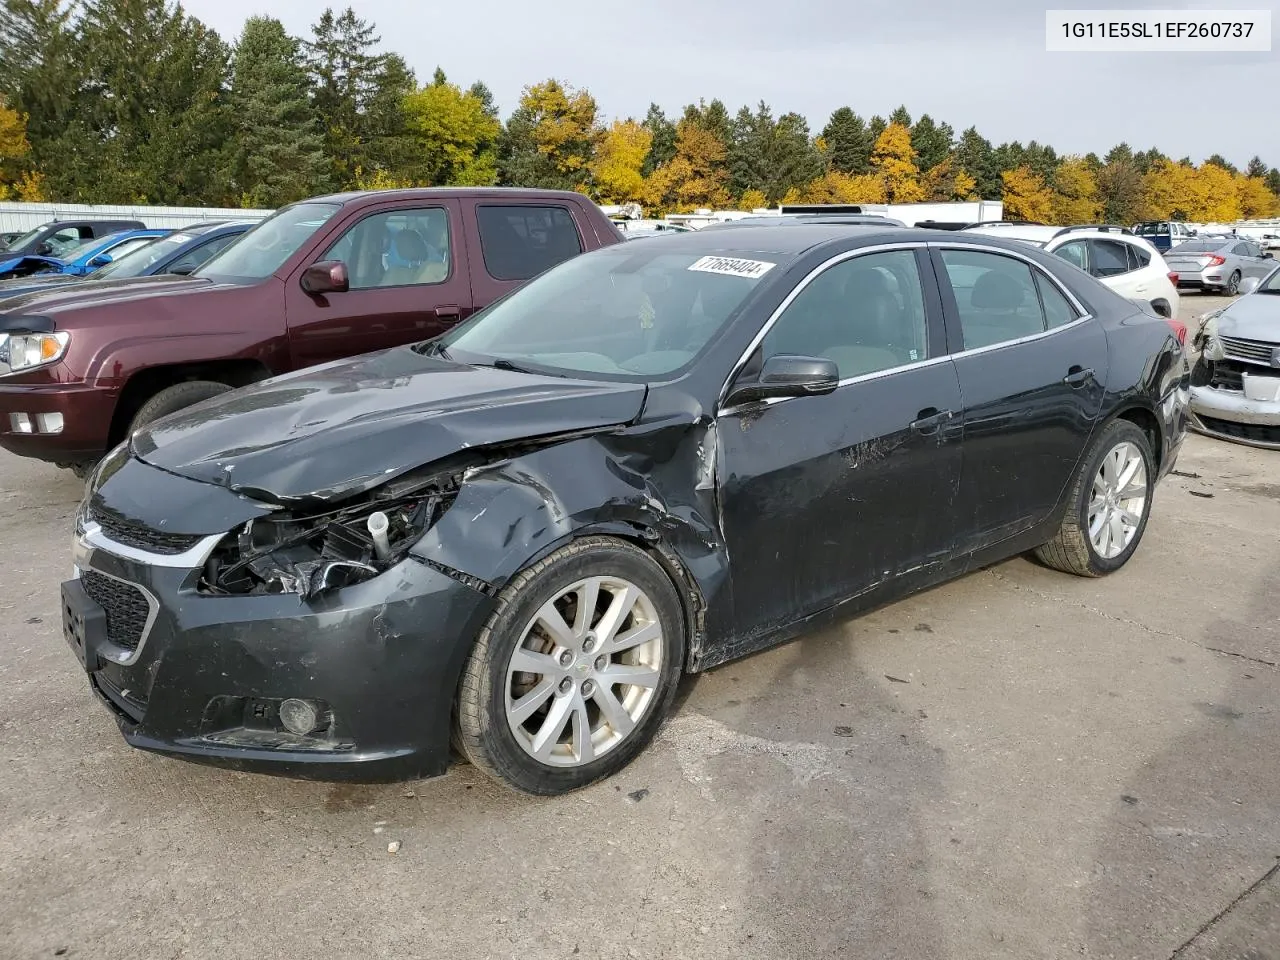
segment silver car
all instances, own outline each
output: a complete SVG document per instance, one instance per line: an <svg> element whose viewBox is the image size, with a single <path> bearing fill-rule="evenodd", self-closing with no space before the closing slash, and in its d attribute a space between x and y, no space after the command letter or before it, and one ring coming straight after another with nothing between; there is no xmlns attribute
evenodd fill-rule
<svg viewBox="0 0 1280 960"><path fill-rule="evenodd" d="M1179 289L1197 289L1203 291L1219 291L1231 296L1236 295L1243 280L1251 277L1261 280L1277 265L1272 254L1264 251L1260 243L1246 238L1223 237L1197 239L1182 243L1170 249L1165 255L1165 260L1171 272L1177 274L1176 283Z"/></svg>
<svg viewBox="0 0 1280 960"><path fill-rule="evenodd" d="M1280 270L1275 270L1260 283L1255 279L1245 280L1241 288L1242 296L1228 306L1209 315L1195 343L1202 353L1192 373L1190 406L1192 426L1200 432L1260 447L1280 449Z"/></svg>

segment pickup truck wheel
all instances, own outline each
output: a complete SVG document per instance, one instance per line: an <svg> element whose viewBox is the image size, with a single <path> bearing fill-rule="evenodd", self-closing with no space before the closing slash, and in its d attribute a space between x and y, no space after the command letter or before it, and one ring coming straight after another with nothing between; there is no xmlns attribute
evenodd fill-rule
<svg viewBox="0 0 1280 960"><path fill-rule="evenodd" d="M153 396L141 406L131 422L129 432L130 434L160 418L202 401L230 391L231 387L222 383L211 381L188 381L165 388Z"/></svg>

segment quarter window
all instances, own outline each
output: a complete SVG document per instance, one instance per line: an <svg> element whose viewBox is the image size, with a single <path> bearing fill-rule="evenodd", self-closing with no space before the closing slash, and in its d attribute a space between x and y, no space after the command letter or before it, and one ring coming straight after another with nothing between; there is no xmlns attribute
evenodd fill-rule
<svg viewBox="0 0 1280 960"><path fill-rule="evenodd" d="M1080 315L1054 283L1038 271L1034 271L1034 277L1044 312L1047 328L1052 329L1073 322Z"/></svg>
<svg viewBox="0 0 1280 960"><path fill-rule="evenodd" d="M975 251L945 250L941 254L955 298L962 325L964 349L974 349L1019 339L1045 332L1046 321L1031 269L1026 263L1006 256Z"/></svg>
<svg viewBox="0 0 1280 960"><path fill-rule="evenodd" d="M349 228L321 259L326 260L341 260L347 264L350 290L435 284L443 282L449 276L450 244L447 213L442 207L411 210L400 210L370 215Z"/></svg>
<svg viewBox="0 0 1280 960"><path fill-rule="evenodd" d="M835 362L843 379L900 366L928 358L927 329L920 278L913 250L900 250L861 256L833 265L808 283L782 313L763 341L763 356L792 355L827 358Z"/></svg>
<svg viewBox="0 0 1280 960"><path fill-rule="evenodd" d="M1085 240L1078 240L1064 244L1052 252L1059 257L1073 264L1083 270L1088 270L1088 263L1086 255L1087 246Z"/></svg>
<svg viewBox="0 0 1280 960"><path fill-rule="evenodd" d="M479 205L476 211L483 258L487 272L497 280L526 280L582 252L582 245L571 215L565 207Z"/></svg>

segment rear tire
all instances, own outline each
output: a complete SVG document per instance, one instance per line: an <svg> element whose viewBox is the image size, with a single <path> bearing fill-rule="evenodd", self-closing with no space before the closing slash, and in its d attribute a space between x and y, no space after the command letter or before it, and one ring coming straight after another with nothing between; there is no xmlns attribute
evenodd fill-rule
<svg viewBox="0 0 1280 960"><path fill-rule="evenodd" d="M1235 297L1238 293L1239 287L1241 279L1241 275L1239 271L1235 271L1229 278L1228 283L1223 292L1226 296Z"/></svg>
<svg viewBox="0 0 1280 960"><path fill-rule="evenodd" d="M669 708L682 671L687 637L680 597L665 570L639 547L608 537L589 537L571 543L519 573L499 595L496 610L482 630L462 674L455 707L454 743L477 769L519 791L542 796L560 795L588 785L621 770L653 739Z"/></svg>
<svg viewBox="0 0 1280 960"><path fill-rule="evenodd" d="M143 404L132 419L129 430L130 434L162 417L203 401L230 391L232 387L222 383L211 381L188 381L171 386L160 391Z"/></svg>
<svg viewBox="0 0 1280 960"><path fill-rule="evenodd" d="M1133 422L1120 419L1109 422L1102 430L1083 459L1072 482L1066 511L1056 537L1034 550L1043 563L1057 570L1085 577L1100 577L1120 569L1134 553L1142 539L1149 516L1155 480L1155 465L1148 437Z"/></svg>

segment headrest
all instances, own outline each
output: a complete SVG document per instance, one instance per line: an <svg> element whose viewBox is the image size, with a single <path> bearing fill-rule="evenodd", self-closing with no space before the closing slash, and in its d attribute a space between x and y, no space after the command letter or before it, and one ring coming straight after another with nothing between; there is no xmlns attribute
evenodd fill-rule
<svg viewBox="0 0 1280 960"><path fill-rule="evenodd" d="M1025 295L1025 287L1009 276L994 269L983 274L974 285L971 293L970 302L974 308L983 309L1014 310L1022 305Z"/></svg>
<svg viewBox="0 0 1280 960"><path fill-rule="evenodd" d="M408 229L402 229L395 236L394 247L397 257L411 263L419 263L426 260L429 255L429 248L421 236L416 230Z"/></svg>

